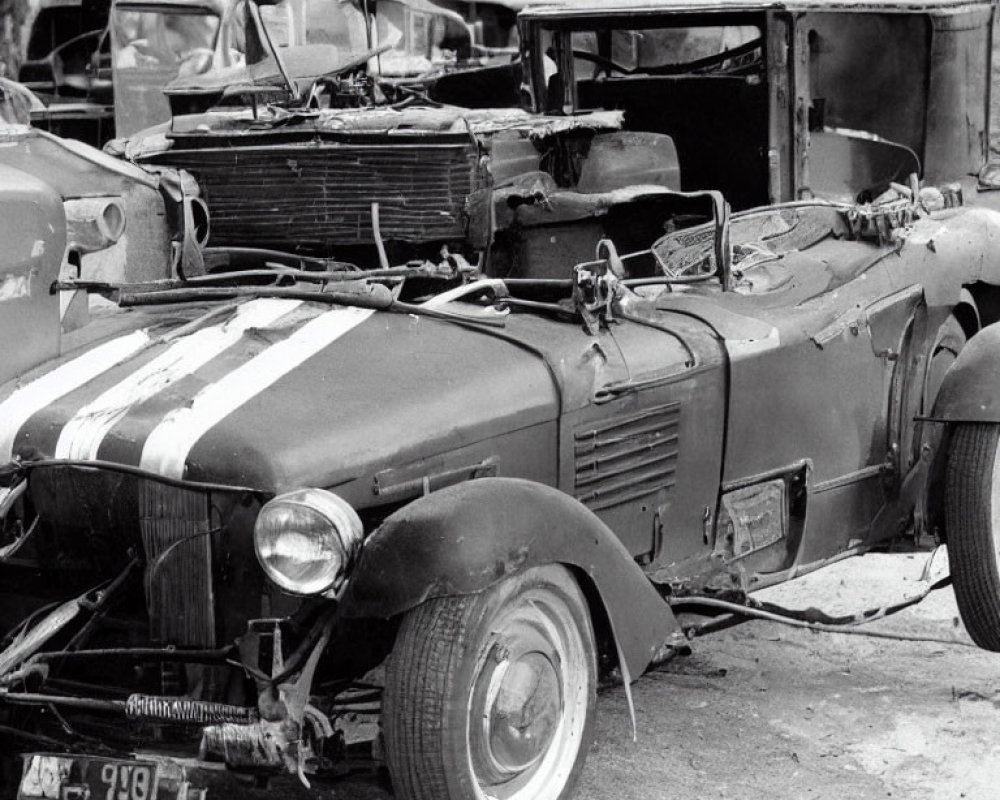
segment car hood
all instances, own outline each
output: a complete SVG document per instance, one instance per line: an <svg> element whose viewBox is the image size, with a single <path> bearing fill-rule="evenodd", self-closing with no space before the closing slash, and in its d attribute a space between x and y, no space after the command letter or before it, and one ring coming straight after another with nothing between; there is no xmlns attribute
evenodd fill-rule
<svg viewBox="0 0 1000 800"><path fill-rule="evenodd" d="M288 110L273 105L254 114L249 110L220 110L177 116L171 122L143 130L126 139L117 140L110 149L123 155L126 161L147 162L171 150L195 150L219 147L254 147L295 143L310 148L321 142L414 143L434 143L447 136L461 142L486 140L498 133L538 140L567 131L612 131L621 129L624 118L622 111L594 111L571 116L534 115L520 109L504 108L465 109L453 106L431 107L377 107L357 109Z"/></svg>
<svg viewBox="0 0 1000 800"><path fill-rule="evenodd" d="M389 464L400 464L553 419L559 412L554 381L541 358L518 345L468 326L421 317L285 299L263 298L219 307L173 307L115 314L101 338L0 388L0 460L49 458L114 462L173 479L218 483L275 492L306 485L333 486Z"/></svg>

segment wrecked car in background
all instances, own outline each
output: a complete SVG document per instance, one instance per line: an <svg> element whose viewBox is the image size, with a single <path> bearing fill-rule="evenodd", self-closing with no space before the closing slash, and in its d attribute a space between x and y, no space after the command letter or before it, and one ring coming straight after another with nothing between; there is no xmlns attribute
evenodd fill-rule
<svg viewBox="0 0 1000 800"><path fill-rule="evenodd" d="M120 138L130 136L210 103L234 106L249 93L250 103L274 100L274 85L290 78L297 81L324 79L314 94L298 96L312 108L325 104L375 104L428 91L433 95L438 81L445 81L441 93L453 96L468 91L468 83L505 93L507 106L518 104L519 67L513 63L517 53L516 10L529 4L529 0L437 4L424 0L380 0L378 4L335 0L285 0L257 5L241 0L116 0L112 7L109 26L114 73L116 129ZM329 88L340 87L331 99ZM466 80L464 73L477 73Z"/></svg>
<svg viewBox="0 0 1000 800"><path fill-rule="evenodd" d="M0 77L0 125L28 125L33 111L43 108L41 101L33 92L22 84L5 78Z"/></svg>
<svg viewBox="0 0 1000 800"><path fill-rule="evenodd" d="M366 74L383 83L388 92L425 91L448 102L482 103L483 90L494 97L490 104L517 105L519 76L516 13L533 0L493 0L486 2L411 0L386 0L368 4L338 0L286 0L261 6L258 21L241 0L44 0L33 16L18 79L38 94L45 106L33 112L32 123L51 132L99 146L116 136L126 137L170 119L170 106L162 90L178 80L183 84L204 73L232 73L232 68L257 61L267 47L257 21L266 22L273 45L284 50L322 46L337 49L339 64L326 64L328 78L341 71L352 74L356 83Z"/></svg>
<svg viewBox="0 0 1000 800"><path fill-rule="evenodd" d="M569 797L592 738L597 680L616 671L625 683L711 626L705 615L753 613L752 591L913 534L948 542L959 606L975 641L1000 651L1000 604L995 503L1000 320L1000 213L964 205L987 158L992 3L941 2L856 8L850 3L677 2L668 9L625 0L525 10L519 20L527 109L342 108L301 98L347 90L271 55L279 80L241 83L239 91L285 87L247 110L190 109L167 129L129 142L127 153L141 164L189 168L212 219L168 280L59 280L60 291L88 291L119 308L80 330L72 349L0 388L1 463L0 732L20 800L108 795L139 800L221 795L243 774L272 793L320 788L349 768L364 730L400 799Z"/></svg>
<svg viewBox="0 0 1000 800"><path fill-rule="evenodd" d="M98 147L115 135L111 70L111 56L106 29L110 0L42 0L34 11L28 29L24 60L17 72L17 79L40 97L43 106L32 111L31 121L35 125L58 135L78 139Z"/></svg>

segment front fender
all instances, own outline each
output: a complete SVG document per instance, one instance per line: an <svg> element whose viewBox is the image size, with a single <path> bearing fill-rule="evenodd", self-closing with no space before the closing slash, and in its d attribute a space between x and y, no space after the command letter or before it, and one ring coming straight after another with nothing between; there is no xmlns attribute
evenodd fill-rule
<svg viewBox="0 0 1000 800"><path fill-rule="evenodd" d="M1000 422L1000 322L985 328L968 341L946 374L939 390L931 417L935 421L950 422Z"/></svg>
<svg viewBox="0 0 1000 800"><path fill-rule="evenodd" d="M589 575L603 603L617 643L631 675L639 675L650 662L655 651L680 629L673 613L611 530L577 500L555 489L522 479L482 478L441 490L415 501L386 519L366 542L343 599L343 612L350 616L389 618L436 597L479 592L511 575L538 564L560 563L575 567Z"/></svg>

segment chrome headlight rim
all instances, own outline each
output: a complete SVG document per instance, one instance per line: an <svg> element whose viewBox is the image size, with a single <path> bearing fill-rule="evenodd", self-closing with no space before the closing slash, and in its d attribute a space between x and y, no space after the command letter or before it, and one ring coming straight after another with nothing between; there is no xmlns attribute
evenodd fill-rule
<svg viewBox="0 0 1000 800"><path fill-rule="evenodd" d="M347 577L360 549L363 538L363 524L354 508L341 497L325 489L303 488L276 495L261 508L254 525L254 550L259 564L270 581L284 591L294 595L339 598L346 584ZM309 577L291 576L282 571L276 562L276 545L282 537L296 536L308 539L317 536L323 537L321 543L331 549L331 558L325 563L318 562L317 573ZM293 528L267 527L273 524L273 517L286 513L290 509L307 512L323 520L329 528L321 531L313 529L302 531Z"/></svg>

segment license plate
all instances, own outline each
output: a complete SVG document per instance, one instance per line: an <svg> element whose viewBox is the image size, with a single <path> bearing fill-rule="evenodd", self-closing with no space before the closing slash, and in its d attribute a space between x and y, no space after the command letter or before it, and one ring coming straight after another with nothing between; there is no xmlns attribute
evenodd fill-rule
<svg viewBox="0 0 1000 800"><path fill-rule="evenodd" d="M34 754L26 757L17 800L157 800L157 765L150 762L89 756Z"/></svg>

